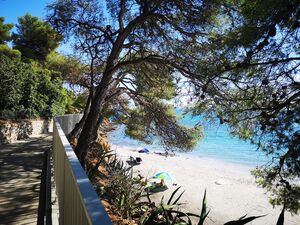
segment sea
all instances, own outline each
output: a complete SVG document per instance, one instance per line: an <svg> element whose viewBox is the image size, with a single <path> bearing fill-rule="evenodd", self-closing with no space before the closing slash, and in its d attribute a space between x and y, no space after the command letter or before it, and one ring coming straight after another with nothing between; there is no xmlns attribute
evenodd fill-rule
<svg viewBox="0 0 300 225"><path fill-rule="evenodd" d="M198 116L192 117L191 115L187 115L179 121L184 125L192 127L195 123L200 123L203 128L204 137L202 139L192 151L185 153L192 156L197 156L220 160L225 162L243 165L253 167L264 165L269 161L268 157L254 145L249 142L240 139L231 135L228 126L224 124L220 124L217 119L213 122L206 121L203 116ZM147 148L152 152L163 152L164 150L158 139L154 140L153 144L146 144L131 138L125 135L125 126L120 124L117 129L109 133L108 137L110 142L114 145L130 147L137 149ZM182 154L181 152L177 152L178 154Z"/></svg>

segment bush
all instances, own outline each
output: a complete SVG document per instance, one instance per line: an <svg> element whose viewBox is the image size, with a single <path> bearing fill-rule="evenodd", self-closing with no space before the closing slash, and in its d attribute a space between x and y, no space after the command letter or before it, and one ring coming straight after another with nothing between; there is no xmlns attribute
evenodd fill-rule
<svg viewBox="0 0 300 225"><path fill-rule="evenodd" d="M6 56L10 58L14 58L19 59L21 58L21 52L15 49L11 49L10 47L5 44L0 44L0 56Z"/></svg>
<svg viewBox="0 0 300 225"><path fill-rule="evenodd" d="M0 59L0 79L2 84L0 87L0 116L5 119L29 118L44 117L50 117L54 115L64 114L65 109L67 102L67 98L68 94L64 88L61 80L57 73L53 71L41 68L39 65L24 63L17 59L12 59L3 55Z"/></svg>
<svg viewBox="0 0 300 225"><path fill-rule="evenodd" d="M196 225L203 225L210 211L207 210L206 195L206 191L204 192L204 196L202 202L202 207L200 215L192 214L194 213L184 212L180 210L180 200L184 192L180 193L177 197L175 197L180 188L179 186L172 194L169 199L165 204L162 197L161 203L157 206L149 208L145 213L141 219L140 224L143 225L158 225L162 224L167 225L171 225L175 224L180 225L193 225L191 218L196 218L197 222ZM266 215L246 217L246 215L241 217L237 220L227 222L223 225L243 225ZM149 200L151 202L150 197Z"/></svg>

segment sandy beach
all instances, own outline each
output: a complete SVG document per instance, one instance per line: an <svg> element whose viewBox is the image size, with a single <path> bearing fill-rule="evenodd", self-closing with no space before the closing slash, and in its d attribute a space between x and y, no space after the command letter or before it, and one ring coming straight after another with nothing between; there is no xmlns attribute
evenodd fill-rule
<svg viewBox="0 0 300 225"><path fill-rule="evenodd" d="M152 199L158 202L164 194L166 200L170 195L180 185L185 192L181 200L183 211L192 212L198 214L200 213L203 195L206 187L207 193L207 201L210 212L206 224L220 225L231 220L234 220L246 214L249 216L267 215L247 224L258 225L275 225L281 210L281 207L274 208L268 203L268 199L264 189L260 188L255 184L254 179L250 174L251 167L235 164L228 163L223 161L186 154L178 154L172 157L165 157L151 152L148 154L142 153L138 153L136 149L128 147L114 145L112 148L122 160L126 161L130 156L142 158L142 164L133 167L136 174L140 174L145 177L151 178L155 172L162 171L168 172L174 176L176 185L168 185L169 189L163 192L155 194ZM289 213L285 213L285 225L300 225L300 216L293 216Z"/></svg>

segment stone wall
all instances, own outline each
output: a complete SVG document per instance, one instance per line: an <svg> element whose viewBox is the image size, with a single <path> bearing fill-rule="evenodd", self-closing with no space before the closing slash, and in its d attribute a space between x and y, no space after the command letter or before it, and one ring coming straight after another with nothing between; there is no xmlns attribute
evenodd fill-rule
<svg viewBox="0 0 300 225"><path fill-rule="evenodd" d="M31 120L32 128L33 128L31 136L32 135L34 135L46 133L53 132L53 123L52 118L49 122L49 120L44 120L41 119L37 120Z"/></svg>
<svg viewBox="0 0 300 225"><path fill-rule="evenodd" d="M0 145L9 143L13 142L17 140L20 140L28 138L33 135L36 135L45 133L52 132L53 128L53 124L51 119L51 121L42 119L38 119L34 120L21 120L17 121L7 120L0 120Z"/></svg>

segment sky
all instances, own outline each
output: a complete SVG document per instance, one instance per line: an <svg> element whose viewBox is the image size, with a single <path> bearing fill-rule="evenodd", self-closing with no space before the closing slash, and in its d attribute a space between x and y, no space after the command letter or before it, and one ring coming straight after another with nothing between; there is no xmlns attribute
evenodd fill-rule
<svg viewBox="0 0 300 225"><path fill-rule="evenodd" d="M45 10L47 3L51 2L51 0L0 0L0 16L5 17L5 22L8 23L17 23L18 19L19 16L23 16L27 13L29 13L40 18L40 19L44 19L46 14L46 10Z"/></svg>
<svg viewBox="0 0 300 225"><path fill-rule="evenodd" d="M29 13L33 16L35 16L42 20L44 20L47 12L46 9L47 4L53 2L53 0L0 0L0 17L4 17L5 19L4 23L10 23L17 24L18 22L18 18L19 16L23 16L27 13ZM70 47L66 44L61 44L58 50L58 51L62 53L69 54L71 53ZM16 31L14 29L13 27L12 31Z"/></svg>

